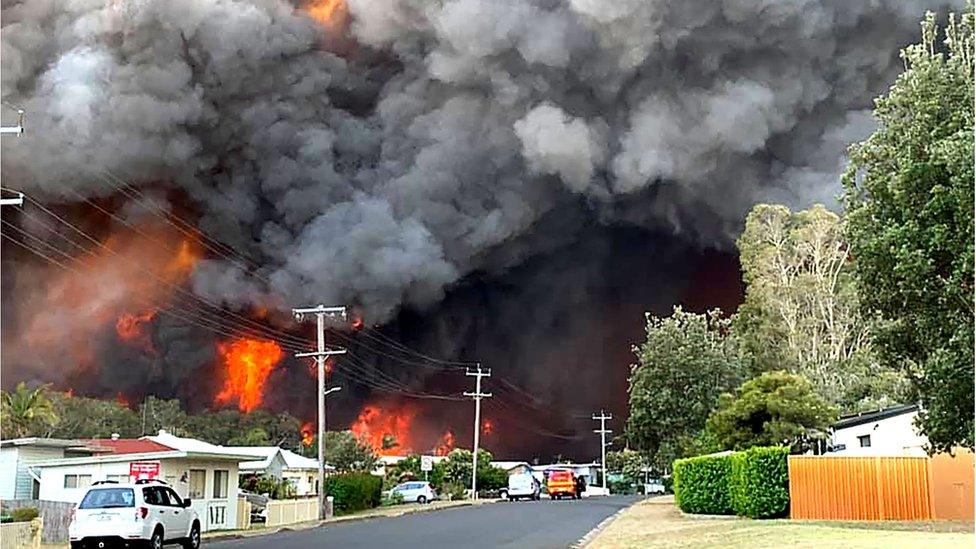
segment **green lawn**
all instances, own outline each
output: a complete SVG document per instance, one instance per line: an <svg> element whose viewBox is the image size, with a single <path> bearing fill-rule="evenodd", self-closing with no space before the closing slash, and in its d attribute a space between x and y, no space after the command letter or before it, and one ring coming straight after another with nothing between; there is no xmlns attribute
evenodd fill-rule
<svg viewBox="0 0 976 549"><path fill-rule="evenodd" d="M786 547L797 548L926 548L974 547L973 523L927 521L923 522L846 522L773 520L759 521L729 517L692 517L684 515L674 507L672 498L658 498L645 501L630 508L594 539L587 549L607 549L661 547L725 547L760 548Z"/></svg>

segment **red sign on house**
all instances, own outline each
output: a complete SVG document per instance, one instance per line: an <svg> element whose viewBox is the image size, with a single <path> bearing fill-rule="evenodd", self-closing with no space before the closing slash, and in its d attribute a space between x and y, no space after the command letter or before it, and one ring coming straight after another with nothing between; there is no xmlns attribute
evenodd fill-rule
<svg viewBox="0 0 976 549"><path fill-rule="evenodd" d="M132 462L130 465L130 479L134 481L142 479L154 479L159 477L161 467L160 462Z"/></svg>

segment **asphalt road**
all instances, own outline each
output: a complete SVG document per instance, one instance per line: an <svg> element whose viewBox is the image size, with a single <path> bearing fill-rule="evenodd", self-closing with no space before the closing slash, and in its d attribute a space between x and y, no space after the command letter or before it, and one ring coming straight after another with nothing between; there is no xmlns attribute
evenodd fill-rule
<svg viewBox="0 0 976 549"><path fill-rule="evenodd" d="M606 518L635 502L639 498L630 496L614 496L607 498L586 498L582 500L504 502L482 506L450 508L444 510L389 518L378 518L293 532L205 544L209 548L259 548L290 549L328 547L347 549L352 548L416 548L420 549L453 548L508 548L531 549L566 548L575 543Z"/></svg>

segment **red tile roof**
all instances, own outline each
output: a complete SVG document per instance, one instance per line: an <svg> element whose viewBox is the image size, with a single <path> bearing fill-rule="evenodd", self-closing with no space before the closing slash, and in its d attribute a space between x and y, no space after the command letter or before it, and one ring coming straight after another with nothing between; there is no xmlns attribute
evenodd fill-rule
<svg viewBox="0 0 976 549"><path fill-rule="evenodd" d="M102 447L109 449L111 454L130 454L143 453L166 452L174 451L175 449L148 439L120 439L115 440L109 439L93 439L89 441L92 446Z"/></svg>

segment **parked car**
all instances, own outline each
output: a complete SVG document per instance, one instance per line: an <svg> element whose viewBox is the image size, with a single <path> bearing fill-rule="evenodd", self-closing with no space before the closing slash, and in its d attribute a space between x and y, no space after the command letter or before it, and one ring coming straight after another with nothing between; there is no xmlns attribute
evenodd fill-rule
<svg viewBox="0 0 976 549"><path fill-rule="evenodd" d="M523 498L533 500L540 500L541 486L531 473L516 473L509 476L507 488L502 489L500 495L501 499L506 499L513 501Z"/></svg>
<svg viewBox="0 0 976 549"><path fill-rule="evenodd" d="M423 481L409 481L398 485L387 493L391 497L395 494L400 494L404 502L409 502L426 503L438 499L436 492L432 487L429 482Z"/></svg>
<svg viewBox="0 0 976 549"><path fill-rule="evenodd" d="M666 487L661 479L651 479L650 481L644 484L644 495L659 494L666 494Z"/></svg>
<svg viewBox="0 0 976 549"><path fill-rule="evenodd" d="M573 471L563 470L556 470L549 473L547 484L547 489L551 499L561 499L564 497L575 498L577 493L576 486L576 479Z"/></svg>
<svg viewBox="0 0 976 549"><path fill-rule="evenodd" d="M190 507L191 499L183 499L171 488L163 482L143 482L137 483L99 483L89 488L80 502L73 511L68 531L71 548L110 546L148 546L154 549L160 549L164 544L178 543L187 549L198 549L200 545L201 522L196 512Z"/></svg>

